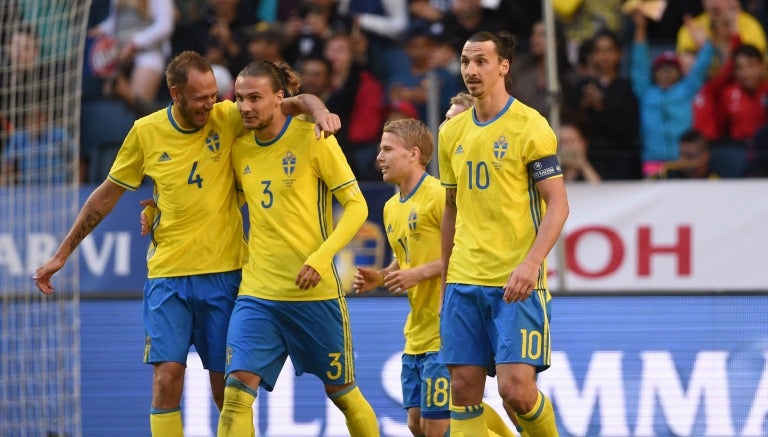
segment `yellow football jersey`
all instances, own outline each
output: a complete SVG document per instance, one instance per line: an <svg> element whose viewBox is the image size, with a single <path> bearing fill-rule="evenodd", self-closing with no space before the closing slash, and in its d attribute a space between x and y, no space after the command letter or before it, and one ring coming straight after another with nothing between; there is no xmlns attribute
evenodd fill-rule
<svg viewBox="0 0 768 437"><path fill-rule="evenodd" d="M154 198L158 209L152 225L151 242L147 256L148 277L172 277L240 270L247 255L241 213L238 207L231 163L231 149L234 139L243 131L242 122L233 102L215 104L208 122L202 129L183 130L172 117L171 106L137 120L125 138L109 173L110 180L129 190L137 189L146 175L154 181Z"/></svg>
<svg viewBox="0 0 768 437"><path fill-rule="evenodd" d="M438 151L441 180L444 187L457 189L457 212L454 245L449 264L447 282L492 286L504 286L511 272L525 257L533 244L540 221L545 212L545 206L535 185L537 181L552 177L562 177L562 171L557 161L555 135L545 119L535 110L510 97L508 104L496 117L485 123L479 123L475 118L474 109L466 111L448 121L440 130ZM537 289L546 289L546 261L540 268Z"/></svg>
<svg viewBox="0 0 768 437"><path fill-rule="evenodd" d="M445 190L436 178L424 173L422 179L413 191L404 198L398 193L388 200L384 206L383 219L387 237L401 270L412 268L440 259L441 253L440 229L445 203ZM441 280L438 276L421 282L407 292L411 310L407 318L404 330L405 340L405 354L418 354L440 350L439 320Z"/></svg>
<svg viewBox="0 0 768 437"><path fill-rule="evenodd" d="M331 137L319 139L315 137L313 124L289 116L283 130L277 138L265 143L259 142L252 133L241 136L233 146L233 162L238 188L244 192L249 212L249 260L243 270L240 294L273 300L294 301L324 300L343 296L343 289L334 265L332 253L322 257L321 266L315 267L322 279L314 289L302 290L295 285L296 277L311 255L315 254L333 231L332 196L355 196L364 206L365 202L357 182L335 138ZM337 229L348 233L350 240L358 230L358 229Z"/></svg>

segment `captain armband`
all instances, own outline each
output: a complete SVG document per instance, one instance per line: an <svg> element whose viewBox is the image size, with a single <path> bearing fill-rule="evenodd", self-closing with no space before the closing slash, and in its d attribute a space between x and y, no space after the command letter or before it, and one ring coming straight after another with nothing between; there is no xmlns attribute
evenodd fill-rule
<svg viewBox="0 0 768 437"><path fill-rule="evenodd" d="M562 175L563 171L556 155L549 155L528 163L527 168L529 174L533 179L535 183L555 176Z"/></svg>

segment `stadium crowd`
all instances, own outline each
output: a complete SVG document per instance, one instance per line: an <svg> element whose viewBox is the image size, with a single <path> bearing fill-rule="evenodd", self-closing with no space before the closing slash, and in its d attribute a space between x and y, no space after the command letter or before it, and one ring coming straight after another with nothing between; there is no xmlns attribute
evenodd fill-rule
<svg viewBox="0 0 768 437"><path fill-rule="evenodd" d="M556 103L564 125L574 127L584 136L578 152L559 150L564 168L591 166L589 181L679 177L695 173L716 177L763 177L768 175L768 79L765 74L767 2L758 0L691 0L642 2L635 0L554 0L559 94L553 95L546 84L546 42L540 2L507 0L236 0L94 0L89 19L82 95L81 182L100 182L134 119L167 105L171 98L162 83L162 72L168 59L186 49L200 52L214 65L222 99L233 99L233 76L254 59L284 60L302 75L302 91L319 95L331 111L342 116L342 130L336 135L359 180L379 180L374 161L383 125L389 118L412 117L428 122L428 94L437 90L440 115L450 106L449 99L463 88L458 66L462 43L477 30L512 33L517 41L511 94L548 117L551 101ZM5 122L2 149L4 175L21 172L26 164L14 160L33 140L13 132L25 132L25 127ZM4 67L20 61L19 39L11 32L3 41L1 61ZM706 138L702 154L680 154L680 139L698 134ZM19 30L42 39L23 11L18 12ZM684 169L703 167L710 171L693 173ZM103 131L105 119L113 129ZM3 81L18 79L4 74Z"/></svg>

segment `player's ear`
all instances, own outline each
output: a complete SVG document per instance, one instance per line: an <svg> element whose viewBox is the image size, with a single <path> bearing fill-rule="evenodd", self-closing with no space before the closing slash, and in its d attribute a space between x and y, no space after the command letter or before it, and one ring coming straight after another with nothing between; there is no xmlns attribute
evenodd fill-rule
<svg viewBox="0 0 768 437"><path fill-rule="evenodd" d="M170 95L172 99L172 100L176 101L180 92L179 88L175 85L170 88Z"/></svg>

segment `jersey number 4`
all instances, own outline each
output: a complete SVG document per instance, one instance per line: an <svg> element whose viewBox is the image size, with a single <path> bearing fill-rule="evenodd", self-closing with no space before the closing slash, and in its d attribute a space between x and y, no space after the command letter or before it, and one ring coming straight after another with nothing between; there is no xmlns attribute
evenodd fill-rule
<svg viewBox="0 0 768 437"><path fill-rule="evenodd" d="M194 162L193 162L191 170L188 179L188 184L193 185L191 184L195 184L199 187L197 188L202 188L203 178L198 174L196 174L198 162L196 161Z"/></svg>

